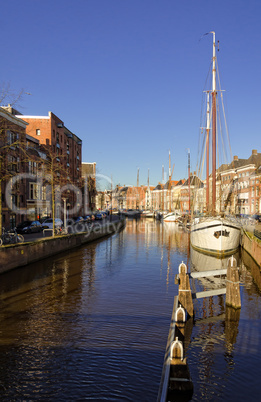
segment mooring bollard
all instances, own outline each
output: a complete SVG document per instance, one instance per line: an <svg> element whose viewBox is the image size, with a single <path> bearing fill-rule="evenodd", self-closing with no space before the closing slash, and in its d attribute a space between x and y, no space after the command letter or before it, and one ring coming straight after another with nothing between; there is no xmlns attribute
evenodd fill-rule
<svg viewBox="0 0 261 402"><path fill-rule="evenodd" d="M236 259L232 256L228 261L227 273L226 286L226 305L236 308L241 308L240 286L239 276L239 272Z"/></svg>
<svg viewBox="0 0 261 402"><path fill-rule="evenodd" d="M175 340L175 341L172 342L171 349L171 357L170 355L171 360L171 364L175 364L172 359L177 360L175 359L183 361L184 357L183 349L183 345L181 341L180 342L177 336ZM180 361L179 363L181 363Z"/></svg>
<svg viewBox="0 0 261 402"><path fill-rule="evenodd" d="M190 285L189 276L187 272L187 266L182 262L179 266L179 302L182 306L186 310L188 315L191 317L193 316L193 306L192 295Z"/></svg>

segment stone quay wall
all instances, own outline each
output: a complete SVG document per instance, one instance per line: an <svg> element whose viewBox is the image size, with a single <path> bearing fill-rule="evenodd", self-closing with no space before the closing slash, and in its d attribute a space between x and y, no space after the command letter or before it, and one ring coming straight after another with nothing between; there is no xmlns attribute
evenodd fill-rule
<svg viewBox="0 0 261 402"><path fill-rule="evenodd" d="M44 259L62 252L64 252L101 238L118 232L125 227L126 219L122 219L92 226L87 232L82 232L66 235L44 238L31 242L14 244L0 247L0 274L25 265Z"/></svg>
<svg viewBox="0 0 261 402"><path fill-rule="evenodd" d="M256 239L254 239L248 235L246 231L243 231L242 240L241 244L244 249L261 268L261 242Z"/></svg>

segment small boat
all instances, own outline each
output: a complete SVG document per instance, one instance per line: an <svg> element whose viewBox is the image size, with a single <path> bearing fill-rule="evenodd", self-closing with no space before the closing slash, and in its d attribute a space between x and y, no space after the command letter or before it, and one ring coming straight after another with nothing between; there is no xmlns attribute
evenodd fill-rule
<svg viewBox="0 0 261 402"><path fill-rule="evenodd" d="M222 256L232 254L238 249L240 242L241 225L237 219L229 216L222 216L221 211L217 211L218 204L216 186L216 170L217 148L217 123L221 121L220 116L217 116L217 109L222 109L217 102L217 93L222 95L222 91L217 88L216 82L217 66L216 55L215 32L210 32L213 36L212 78L212 89L205 91L207 98L207 108L205 134L205 144L203 153L206 154L206 216L194 218L191 223L191 233L190 238L191 246L195 249L202 252L214 255ZM212 134L212 193L210 198L210 176L209 171L210 149L210 134ZM223 107L223 101L221 97L221 104Z"/></svg>
<svg viewBox="0 0 261 402"><path fill-rule="evenodd" d="M154 218L155 214L153 211L146 210L142 212L142 217L147 218Z"/></svg>
<svg viewBox="0 0 261 402"><path fill-rule="evenodd" d="M181 216L177 211L173 211L175 212L170 212L164 215L163 220L165 222L178 222L178 221Z"/></svg>
<svg viewBox="0 0 261 402"><path fill-rule="evenodd" d="M135 219L140 218L141 214L141 211L140 210L130 209L126 210L128 211L123 212L123 216L124 215L128 218Z"/></svg>

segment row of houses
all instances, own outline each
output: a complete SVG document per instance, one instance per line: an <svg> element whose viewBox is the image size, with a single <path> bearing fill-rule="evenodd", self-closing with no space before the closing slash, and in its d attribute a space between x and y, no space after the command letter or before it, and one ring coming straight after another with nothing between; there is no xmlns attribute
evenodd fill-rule
<svg viewBox="0 0 261 402"><path fill-rule="evenodd" d="M65 126L64 122L50 111L47 116L35 116L23 115L10 106L0 108L0 173L1 191L0 214L0 228L4 227L8 229L27 219L33 220L51 216L66 217L82 214L95 207L96 183L95 184L96 163L82 163L82 140Z"/></svg>
<svg viewBox="0 0 261 402"><path fill-rule="evenodd" d="M0 178L1 188L0 211L0 227L10 228L27 219L38 219L54 215L65 219L74 216L87 214L90 210L116 208L114 209L170 210L178 210L182 213L193 211L202 212L206 211L206 181L198 177L195 172L188 178L177 181L171 180L165 183L160 183L156 186L117 186L113 189L96 193L96 163L88 163L82 162L82 140L74 133L65 126L64 122L50 111L47 116L33 116L23 115L10 106L0 108ZM220 166L217 172L216 182L217 186L216 211L237 214L253 214L261 212L260 184L261 180L261 154L254 150L248 159L240 159L236 155L230 164ZM210 175L210 187L212 179Z"/></svg>
<svg viewBox="0 0 261 402"><path fill-rule="evenodd" d="M112 208L121 209L136 209L157 211L155 210L171 211L178 210L182 213L188 213L192 211L200 213L206 212L206 180L202 180L194 171L188 179L176 181L172 180L165 183L160 183L156 186L118 186L112 191L98 192L96 199L96 205L101 209L105 209L112 205ZM222 165L217 171L216 184L216 209L217 213L223 212L229 214L244 214L249 215L261 213L261 154L256 150L252 150L250 157L246 159L240 159L235 155L231 164ZM212 184L212 178L210 175L210 188Z"/></svg>

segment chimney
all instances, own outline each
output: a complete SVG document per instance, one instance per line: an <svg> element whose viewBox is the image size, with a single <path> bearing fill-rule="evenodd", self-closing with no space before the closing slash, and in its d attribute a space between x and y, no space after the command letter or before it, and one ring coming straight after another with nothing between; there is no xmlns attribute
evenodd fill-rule
<svg viewBox="0 0 261 402"><path fill-rule="evenodd" d="M252 155L257 155L257 150L252 150Z"/></svg>
<svg viewBox="0 0 261 402"><path fill-rule="evenodd" d="M234 161L238 161L238 156L236 154L234 157Z"/></svg>

